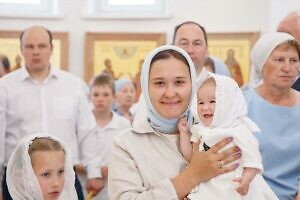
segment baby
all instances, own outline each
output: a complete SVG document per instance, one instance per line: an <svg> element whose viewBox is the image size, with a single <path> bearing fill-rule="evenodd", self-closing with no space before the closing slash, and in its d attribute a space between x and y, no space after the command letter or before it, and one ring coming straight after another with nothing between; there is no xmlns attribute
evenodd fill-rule
<svg viewBox="0 0 300 200"><path fill-rule="evenodd" d="M247 116L247 109L245 100L241 91L235 81L227 77L210 73L207 79L198 83L197 100L197 112L199 123L192 126L191 129L192 137L190 135L185 118L180 119L178 126L180 133L180 146L183 156L187 161L191 161L192 151L192 143L200 143L199 149L206 152L211 146L227 137L232 137L234 142L242 151L242 157L239 167L233 172L223 174L205 183L200 185L188 195L188 199L228 199L232 200L239 199L265 200L266 199L273 200L277 198L273 192L265 182L260 173L263 169L257 141L252 132L259 132L259 128ZM219 167L223 167L227 161L220 160Z"/></svg>

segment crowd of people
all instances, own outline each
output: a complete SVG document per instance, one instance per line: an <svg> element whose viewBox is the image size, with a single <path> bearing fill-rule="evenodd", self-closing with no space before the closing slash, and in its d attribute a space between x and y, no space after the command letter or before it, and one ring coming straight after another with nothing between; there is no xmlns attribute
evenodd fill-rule
<svg viewBox="0 0 300 200"><path fill-rule="evenodd" d="M20 34L20 46L25 65L11 72L7 57L0 54L0 177L1 183L0 200L57 200L75 199L82 200L88 197L99 200L139 199L148 200L174 199L275 200L300 200L300 144L300 126L298 122L300 115L299 73L300 69L300 10L287 15L279 24L277 32L264 33L254 45L251 51L251 68L250 81L246 89L240 89L241 83L233 80L230 76L230 71L221 60L209 54L206 29L195 21L186 21L175 27L172 44L160 46L152 50L142 63L138 78L140 82L138 93L140 98L136 98L136 84L131 80L113 76L110 60L106 60L107 69L91 79L88 97L86 93L86 84L78 77L54 67L50 62L53 49L52 34L48 29L42 26L30 26Z"/></svg>

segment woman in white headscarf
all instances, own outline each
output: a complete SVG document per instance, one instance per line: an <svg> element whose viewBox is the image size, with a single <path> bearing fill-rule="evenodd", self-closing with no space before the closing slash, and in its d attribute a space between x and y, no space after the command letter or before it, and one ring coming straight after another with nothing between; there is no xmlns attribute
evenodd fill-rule
<svg viewBox="0 0 300 200"><path fill-rule="evenodd" d="M265 63L275 48L281 43L288 40L292 40L294 39L292 35L285 33L271 33L263 35L257 42L256 42L251 51L251 58L252 64L251 69L249 86L250 88L254 88L263 83L263 74L262 70Z"/></svg>
<svg viewBox="0 0 300 200"><path fill-rule="evenodd" d="M263 170L260 153L259 154L258 143L253 133L259 132L259 129L253 121L247 117L247 107L245 99L237 83L232 78L210 73L206 79L198 83L197 96L197 108L199 123L192 126L191 129L192 137L190 138L189 132L185 125L185 118L182 118L179 123L180 137L180 143L182 152L185 158L189 161L192 150L192 146L191 141L195 143L200 140L200 150L205 151L221 140L227 137L233 137L233 143L237 145L242 151L242 156L239 161L240 165L235 171L222 175L216 177L200 185L187 197L192 200L205 199L222 199L239 200L243 199L252 200L277 200L276 196L265 182L260 174ZM230 144L224 148L228 148L234 144Z"/></svg>
<svg viewBox="0 0 300 200"><path fill-rule="evenodd" d="M189 109L194 91L195 83L195 70L192 61L185 51L175 46L167 45L156 48L150 53L144 62L141 75L141 82L143 93L147 107L147 116L134 125L133 129L120 134L114 138L109 165L108 185L109 197L111 200L128 199L163 200L183 199L195 186L216 176L234 170L238 164L230 164L241 156L237 147L233 147L220 153L219 150L230 142L230 138L225 139L215 145L208 152L200 152L197 148L189 165L185 160L179 150L179 132L177 128L178 119L183 116L187 117L189 126L193 120ZM221 160L229 166L222 168L220 166Z"/></svg>
<svg viewBox="0 0 300 200"><path fill-rule="evenodd" d="M255 134L260 144L260 150L262 157L264 169L263 175L265 179L280 200L294 200L297 192L297 179L300 174L300 147L299 143L300 139L300 92L291 88L300 68L300 45L292 36L286 33L277 33L264 34L256 43L251 51L252 69L252 85L254 88L247 90L245 94L248 106L248 116L261 128L261 134Z"/></svg>
<svg viewBox="0 0 300 200"><path fill-rule="evenodd" d="M43 134L35 134L33 135L25 136L19 143L12 153L7 166L7 181L8 189L13 200L52 200L56 199L61 200L78 200L77 195L74 184L75 184L75 176L69 150L65 144L52 136Z"/></svg>

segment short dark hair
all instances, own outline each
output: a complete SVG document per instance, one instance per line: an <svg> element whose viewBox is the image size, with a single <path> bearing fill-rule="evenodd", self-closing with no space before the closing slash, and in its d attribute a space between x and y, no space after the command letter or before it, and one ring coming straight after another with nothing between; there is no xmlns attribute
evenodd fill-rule
<svg viewBox="0 0 300 200"><path fill-rule="evenodd" d="M53 36L51 32L51 31L46 28L44 28L47 33L49 37L49 42L51 46L53 45L52 40L53 42ZM24 35L27 30L27 29L23 31L20 33L20 34L19 38L21 46L22 46L22 40Z"/></svg>
<svg viewBox="0 0 300 200"><path fill-rule="evenodd" d="M93 78L93 80L92 80L90 88L92 89L95 86L100 86L107 85L112 89L112 93L115 94L115 83L114 78L109 74L104 72L100 74Z"/></svg>
<svg viewBox="0 0 300 200"><path fill-rule="evenodd" d="M203 32L206 44L207 46L208 42L207 35L205 28L196 22L192 21L186 21L178 25L174 28L173 37L173 43L174 45L178 29L184 25L189 24L193 24L199 27L202 31Z"/></svg>

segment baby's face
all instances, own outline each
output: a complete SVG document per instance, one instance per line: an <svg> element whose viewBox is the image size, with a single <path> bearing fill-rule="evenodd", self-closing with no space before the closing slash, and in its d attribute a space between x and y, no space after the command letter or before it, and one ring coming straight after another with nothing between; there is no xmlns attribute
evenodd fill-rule
<svg viewBox="0 0 300 200"><path fill-rule="evenodd" d="M31 154L31 161L34 172L38 180L45 200L57 200L59 197L63 189L65 180L64 167L65 169L65 153L62 151L36 151Z"/></svg>
<svg viewBox="0 0 300 200"><path fill-rule="evenodd" d="M214 114L216 101L215 94L215 85L214 81L209 81L211 80L207 81L198 89L197 94L197 112L200 119L202 123L206 126L210 126L212 122Z"/></svg>

